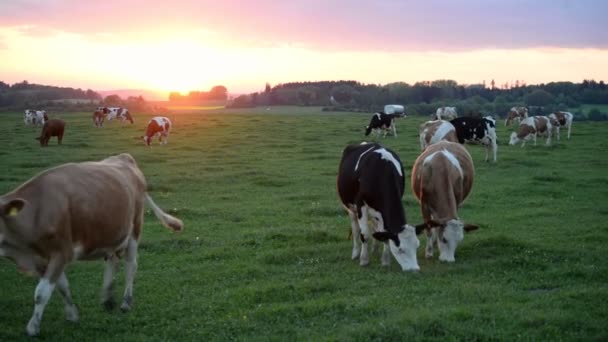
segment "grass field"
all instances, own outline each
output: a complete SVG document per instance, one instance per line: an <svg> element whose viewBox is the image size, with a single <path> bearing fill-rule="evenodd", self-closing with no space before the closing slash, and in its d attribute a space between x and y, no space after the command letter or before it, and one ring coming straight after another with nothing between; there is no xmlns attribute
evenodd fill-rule
<svg viewBox="0 0 608 342"><path fill-rule="evenodd" d="M160 206L184 220L186 230L176 235L163 228L152 214L148 213L139 252L139 268L134 287L134 310L127 314L104 311L100 303L103 262L76 262L66 270L74 298L80 309L81 323L74 324L64 320L61 297L56 291L46 309L41 332L41 340L110 340L114 341L155 340L276 340L406 341L419 340L608 340L608 264L606 258L608 235L608 184L607 123L574 123L571 142L563 140L553 146L507 147L509 131L499 122L498 163L483 163L484 152L480 146L467 145L476 164L476 178L472 193L460 210L460 217L482 228L466 236L456 253L455 265L424 258L424 236L418 254L421 273L403 273L393 258L390 268L380 267L379 255L373 255L369 267L363 268L350 259L349 221L339 202L335 188L336 173L342 149L348 143L361 142L369 115L324 113L311 108L230 110L174 115L174 131L168 145L146 148L140 138L149 117L136 114L134 126L112 122L102 129L93 128L89 113L57 115L68 121L63 146L58 146L54 137L47 148L41 148L34 139L39 130L23 126L22 113L1 114L0 193L8 192L41 170L66 162L101 159L112 154L129 151L136 159L148 180L150 192ZM18 273L13 263L3 258L0 262L0 341L26 340L25 327L33 309L32 301L36 280ZM419 151L417 128L422 119L411 117L397 122L398 138L388 137L381 141L400 155L408 174ZM409 222L420 223L420 211L408 186L403 200ZM122 293L123 273L121 268L115 288L118 299Z"/></svg>

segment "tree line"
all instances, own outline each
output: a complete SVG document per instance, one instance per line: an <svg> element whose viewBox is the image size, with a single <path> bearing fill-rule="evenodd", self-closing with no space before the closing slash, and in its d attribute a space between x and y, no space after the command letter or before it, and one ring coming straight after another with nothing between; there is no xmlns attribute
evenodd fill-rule
<svg viewBox="0 0 608 342"><path fill-rule="evenodd" d="M459 85L455 80L441 80L418 82L412 85L404 82L396 82L383 85L377 84L365 84L351 80L344 81L294 82L281 84L271 87L267 82L264 91L238 96L228 106L235 107L270 106L277 105L324 106L326 110L336 110L370 112L382 110L385 104L395 103L407 105L408 113L426 115L434 111L437 107L446 105L456 106L460 115L471 115L492 114L503 116L512 106L529 106L533 115L549 113L556 110L566 110L580 107L581 104L608 104L608 87L603 81L585 80L581 83L565 82L556 82L534 85L528 85L521 80L511 85L505 84L499 89L492 80L489 87L484 84ZM608 114L601 112L607 120Z"/></svg>

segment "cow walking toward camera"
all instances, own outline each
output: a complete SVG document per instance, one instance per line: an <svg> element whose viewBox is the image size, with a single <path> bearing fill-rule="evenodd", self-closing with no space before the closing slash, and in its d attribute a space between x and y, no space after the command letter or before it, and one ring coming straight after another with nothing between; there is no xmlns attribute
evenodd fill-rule
<svg viewBox="0 0 608 342"><path fill-rule="evenodd" d="M532 116L534 117L529 117L522 121L519 126L517 132L512 132L510 139L509 145L515 145L521 141L522 143L521 147L523 148L526 142L532 139L535 147L537 143L537 135L547 136L546 145L551 145L551 136L553 133L553 127L550 118L546 116Z"/></svg>
<svg viewBox="0 0 608 342"><path fill-rule="evenodd" d="M459 117L449 122L455 127L458 140L462 145L466 142L481 143L485 148L486 153L485 156L485 162L489 161L489 154L493 153L493 161L497 162L497 138L495 124L495 120L490 116L482 118L472 117Z"/></svg>
<svg viewBox="0 0 608 342"><path fill-rule="evenodd" d="M62 143L62 139L65 131L65 125L66 125L64 121L59 119L49 119L44 125L41 132L40 136L35 139L39 140L41 146L48 146L48 143L51 137L56 136L58 141L58 145Z"/></svg>
<svg viewBox="0 0 608 342"><path fill-rule="evenodd" d="M49 169L37 175L14 190L0 197L0 256L10 259L16 263L18 269L40 278L35 290L33 314L26 328L27 333L33 336L39 333L44 310L55 288L59 290L64 302L66 319L77 322L79 318L78 310L72 299L65 270L70 263L77 260L88 260L105 259L106 263L103 281L102 302L107 309L114 307L112 284L119 259L125 257L125 288L121 309L126 312L133 306L133 283L137 267L137 256L138 242L142 231L144 215L144 202L148 204L162 224L173 231L180 231L183 227L182 221L162 211L146 192L146 179L130 154L121 154L95 162L70 163Z"/></svg>
<svg viewBox="0 0 608 342"><path fill-rule="evenodd" d="M424 228L427 236L427 242L425 253L427 258L433 257L433 248L436 241L440 253L439 260L449 262L455 262L455 252L458 245L464 238L464 232L475 230L478 226L464 223L458 216L458 208L467 197L471 191L475 174L472 158L466 149L461 144L445 141L441 141L430 146L418 156L413 167L411 177L412 190L419 202L424 223L416 229Z"/></svg>
<svg viewBox="0 0 608 342"><path fill-rule="evenodd" d="M419 130L420 143L421 151L424 151L428 146L436 143L443 140L455 142L458 142L458 138L454 126L450 122L442 120L436 120L432 121L428 121L420 125Z"/></svg>
<svg viewBox="0 0 608 342"><path fill-rule="evenodd" d="M149 122L144 136L142 136L144 143L148 146L150 146L152 140L155 136L159 136L159 144L168 144L168 137L172 128L172 124L169 118L165 117L153 117Z"/></svg>
<svg viewBox="0 0 608 342"><path fill-rule="evenodd" d="M368 245L372 237L384 242L384 250L382 256L382 265L389 265L391 252L403 270L410 271L419 270L416 253L419 243L415 227L407 224L405 212L401 202L404 191L404 172L400 159L394 152L375 143L365 143L358 145L349 145L344 149L340 163L337 181L337 188L340 199L350 218L353 242L352 259L359 258L361 267L369 264ZM374 221L375 230L367 223L370 219Z"/></svg>
<svg viewBox="0 0 608 342"><path fill-rule="evenodd" d="M563 112L559 111L549 115L550 121L555 122L554 127L557 138L557 140L560 140L560 129L563 127L567 129L567 139L570 140L572 121L573 123L573 114L569 112Z"/></svg>

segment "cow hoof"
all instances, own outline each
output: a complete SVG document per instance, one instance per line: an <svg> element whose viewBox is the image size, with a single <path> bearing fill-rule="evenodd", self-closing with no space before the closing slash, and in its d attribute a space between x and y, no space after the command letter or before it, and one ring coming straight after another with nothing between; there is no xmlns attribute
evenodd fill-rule
<svg viewBox="0 0 608 342"><path fill-rule="evenodd" d="M102 303L104 308L107 311L111 311L115 309L116 304L113 298L109 298Z"/></svg>
<svg viewBox="0 0 608 342"><path fill-rule="evenodd" d="M71 305L73 306L66 307L65 311L66 317L67 320L72 322L77 323L79 320L79 315L78 310L76 305Z"/></svg>
<svg viewBox="0 0 608 342"><path fill-rule="evenodd" d="M122 312L127 312L131 310L133 308L131 307L132 301L132 297L125 297L122 304L120 308Z"/></svg>
<svg viewBox="0 0 608 342"><path fill-rule="evenodd" d="M40 329L40 323L39 321L35 321L33 317L29 322L26 328L26 333L27 331L28 336L35 336L39 335Z"/></svg>
<svg viewBox="0 0 608 342"><path fill-rule="evenodd" d="M425 252L425 256L428 260L429 259L433 257L433 252Z"/></svg>

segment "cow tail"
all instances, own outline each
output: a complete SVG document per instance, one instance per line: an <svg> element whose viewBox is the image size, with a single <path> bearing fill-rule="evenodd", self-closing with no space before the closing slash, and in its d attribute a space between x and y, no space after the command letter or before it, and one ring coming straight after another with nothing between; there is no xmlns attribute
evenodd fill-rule
<svg viewBox="0 0 608 342"><path fill-rule="evenodd" d="M181 231L183 228L183 222L179 219L173 216L166 213L160 208L156 205L150 196L145 192L145 197L146 201L153 211L155 215L161 222L165 227L170 229L174 231Z"/></svg>

